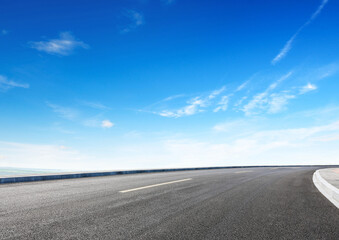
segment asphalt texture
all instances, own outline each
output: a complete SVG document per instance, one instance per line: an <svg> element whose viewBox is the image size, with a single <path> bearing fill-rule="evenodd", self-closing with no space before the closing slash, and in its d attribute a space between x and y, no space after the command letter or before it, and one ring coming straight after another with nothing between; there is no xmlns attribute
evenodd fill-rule
<svg viewBox="0 0 339 240"><path fill-rule="evenodd" d="M317 168L312 167L290 168L261 168L210 170L142 174L75 179L0 185L0 239L169 239L339 239L339 210L318 191L312 181L312 175ZM189 180L151 187L123 193L121 191L180 180L189 178Z"/></svg>

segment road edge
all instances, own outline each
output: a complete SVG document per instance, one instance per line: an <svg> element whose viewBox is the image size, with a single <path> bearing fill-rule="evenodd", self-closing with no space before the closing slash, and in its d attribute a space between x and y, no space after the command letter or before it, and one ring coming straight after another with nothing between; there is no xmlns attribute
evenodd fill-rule
<svg viewBox="0 0 339 240"><path fill-rule="evenodd" d="M338 208L339 208L339 189L338 189L326 181L321 175L319 171L321 170L318 170L314 172L312 180L317 189L332 203Z"/></svg>

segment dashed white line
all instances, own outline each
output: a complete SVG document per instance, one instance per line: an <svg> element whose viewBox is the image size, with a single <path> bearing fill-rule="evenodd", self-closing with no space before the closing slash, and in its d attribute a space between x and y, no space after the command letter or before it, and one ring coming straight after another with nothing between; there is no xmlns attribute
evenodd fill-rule
<svg viewBox="0 0 339 240"><path fill-rule="evenodd" d="M186 178L188 179L174 180L176 181L167 182L151 185L140 187L126 190L118 191L121 193L126 193L128 192L140 190L154 187L165 185L176 183L192 180L192 178Z"/></svg>

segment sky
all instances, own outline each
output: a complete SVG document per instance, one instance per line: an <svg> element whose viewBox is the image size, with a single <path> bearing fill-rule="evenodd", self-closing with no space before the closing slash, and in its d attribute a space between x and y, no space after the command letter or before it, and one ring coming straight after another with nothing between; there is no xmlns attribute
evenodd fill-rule
<svg viewBox="0 0 339 240"><path fill-rule="evenodd" d="M339 2L334 0L266 1L261 0L217 1L165 0L79 1L2 0L0 4L0 167L17 167L74 170L96 170L220 166L312 164L339 164Z"/></svg>

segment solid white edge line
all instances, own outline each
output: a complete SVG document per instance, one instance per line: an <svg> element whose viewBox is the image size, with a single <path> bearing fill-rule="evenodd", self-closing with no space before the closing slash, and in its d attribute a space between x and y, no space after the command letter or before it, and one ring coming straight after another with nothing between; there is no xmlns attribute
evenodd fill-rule
<svg viewBox="0 0 339 240"><path fill-rule="evenodd" d="M319 170L318 170L313 174L313 178L312 179L314 184L319 191L332 203L338 208L339 208L339 200L339 189L338 189L329 183L324 179L321 176L319 172Z"/></svg>
<svg viewBox="0 0 339 240"><path fill-rule="evenodd" d="M120 193L124 193L134 191L150 188L159 186L171 184L181 182L192 180L192 178L186 178L188 179L174 180L176 181L167 182L156 184L140 187L126 190L119 191Z"/></svg>

